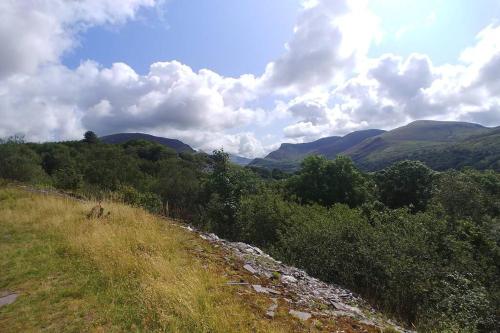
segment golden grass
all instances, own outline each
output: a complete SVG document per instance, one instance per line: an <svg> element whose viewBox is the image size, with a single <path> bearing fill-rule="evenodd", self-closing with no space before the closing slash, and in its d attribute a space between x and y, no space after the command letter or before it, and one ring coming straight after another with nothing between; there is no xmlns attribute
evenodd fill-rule
<svg viewBox="0 0 500 333"><path fill-rule="evenodd" d="M34 194L11 188L0 188L0 290L18 291L21 295L16 303L0 308L0 332L32 332L39 331L62 332L158 332L287 332L305 330L305 326L295 321L283 318L271 321L263 317L267 302L254 296L243 297L237 294L237 290L225 285L224 268L219 264L203 260L193 254L193 249L210 247L194 235L141 210L114 203L103 204L111 213L110 217L100 220L87 220L85 216L93 204Z"/></svg>

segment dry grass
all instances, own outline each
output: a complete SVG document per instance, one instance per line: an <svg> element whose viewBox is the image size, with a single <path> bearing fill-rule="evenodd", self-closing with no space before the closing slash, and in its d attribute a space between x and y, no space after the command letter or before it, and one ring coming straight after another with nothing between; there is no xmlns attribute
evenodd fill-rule
<svg viewBox="0 0 500 333"><path fill-rule="evenodd" d="M119 204L105 203L105 208L111 212L111 216L101 220L86 220L85 215L91 210L91 204L33 194L10 188L0 188L0 290L18 291L22 295L14 304L0 308L0 332L52 331L57 332L120 332L124 331L143 332L155 331L172 332L287 332L310 329L286 317L271 321L264 318L266 302L256 296L240 297L235 289L225 286L224 268L213 262L204 262L192 253L193 248L208 247L194 235L142 211Z"/></svg>

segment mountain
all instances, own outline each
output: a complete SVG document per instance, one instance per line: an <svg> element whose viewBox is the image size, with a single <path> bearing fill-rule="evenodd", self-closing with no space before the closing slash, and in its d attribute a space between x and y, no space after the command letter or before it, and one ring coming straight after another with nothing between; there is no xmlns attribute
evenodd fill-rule
<svg viewBox="0 0 500 333"><path fill-rule="evenodd" d="M178 153L183 152L196 152L193 148L186 144L176 139L172 139L154 136L152 135L140 133L119 133L101 137L100 140L105 143L112 144L119 144L124 143L131 140L143 140L158 143L173 149Z"/></svg>
<svg viewBox="0 0 500 333"><path fill-rule="evenodd" d="M379 170L395 162L406 159L419 160L436 170L445 170L451 168L459 169L467 166L479 169L489 169L500 170L500 127L490 128L478 124L463 122L455 122L420 120L390 131L373 130L353 132L341 138L337 137L324 138L313 142L296 145L290 144L283 144L278 150L271 153L263 159L256 159L250 164L271 169L276 168L286 171L293 171L297 170L302 159L310 154L319 154L331 159L340 154L350 156L359 168L366 171L374 171Z"/></svg>
<svg viewBox="0 0 500 333"><path fill-rule="evenodd" d="M249 164L252 160L253 159L246 158L244 157L231 154L229 156L230 161L235 164L242 166L245 166Z"/></svg>
<svg viewBox="0 0 500 333"><path fill-rule="evenodd" d="M339 154L369 138L379 135L386 131L375 129L366 130L353 132L342 137L338 136L328 137L317 140L313 142L297 144L283 143L278 150L272 152L262 159L254 159L250 165L254 166L258 166L270 169L276 168L285 171L293 171L297 169L302 159L309 155L316 154L325 156L332 159Z"/></svg>
<svg viewBox="0 0 500 333"><path fill-rule="evenodd" d="M476 144L474 149L468 142L474 138L480 141L494 130L477 124L461 122L429 121L425 120L413 122L407 125L366 140L344 152L361 168L368 171L379 170L397 161L407 159L420 160L437 170L456 168L467 165L473 166L475 162L471 160L465 164L459 161L464 153L458 153L458 150L466 150L473 155L481 148ZM442 162L444 152L448 152L447 157L451 161L447 163ZM500 140L496 143L500 147ZM451 150L456 152L450 155Z"/></svg>

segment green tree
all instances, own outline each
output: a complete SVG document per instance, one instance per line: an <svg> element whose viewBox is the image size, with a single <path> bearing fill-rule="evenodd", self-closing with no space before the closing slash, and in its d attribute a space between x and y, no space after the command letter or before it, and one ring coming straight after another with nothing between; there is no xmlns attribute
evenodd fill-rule
<svg viewBox="0 0 500 333"><path fill-rule="evenodd" d="M260 183L256 175L251 171L232 164L229 160L229 155L222 150L215 150L212 157L214 163L212 172L209 176L204 188L205 195L207 199L207 221L210 226L215 232L224 237L233 238L237 237L237 215L239 211L241 197L245 195L256 193Z"/></svg>
<svg viewBox="0 0 500 333"><path fill-rule="evenodd" d="M31 149L27 145L10 141L0 145L0 178L8 179L26 182L38 182L47 180L47 176L41 167L41 158Z"/></svg>
<svg viewBox="0 0 500 333"><path fill-rule="evenodd" d="M200 182L201 174L193 164L183 160L177 159L162 161L160 164L160 170L157 182L154 187L157 194L161 197L164 209L166 213L173 217L178 217L188 219L192 218L197 209L198 199L200 192Z"/></svg>
<svg viewBox="0 0 500 333"><path fill-rule="evenodd" d="M353 207L360 205L370 197L371 188L369 180L357 169L349 158L342 156L337 157L334 161L330 161L321 156L314 155L308 157L302 162L301 169L298 175L291 177L288 182L288 186L289 193L299 198L302 203L317 203L326 206L330 206L336 203L343 203Z"/></svg>
<svg viewBox="0 0 500 333"><path fill-rule="evenodd" d="M96 134L92 131L87 131L84 135L84 139L83 141L90 144L95 144L99 142L99 139Z"/></svg>
<svg viewBox="0 0 500 333"><path fill-rule="evenodd" d="M380 199L387 206L393 208L398 208L406 206L411 206L417 211L425 209L430 198L431 198L433 182L435 173L424 164L418 161L411 161L407 160L398 162L379 172L375 176Z"/></svg>

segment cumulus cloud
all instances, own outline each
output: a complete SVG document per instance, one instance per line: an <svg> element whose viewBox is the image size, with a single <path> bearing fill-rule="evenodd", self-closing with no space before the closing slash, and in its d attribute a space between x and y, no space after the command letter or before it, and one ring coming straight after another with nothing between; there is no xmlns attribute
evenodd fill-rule
<svg viewBox="0 0 500 333"><path fill-rule="evenodd" d="M213 72L205 70L196 73L189 67L178 62L153 63L147 75L138 75L132 68L122 63L114 63L111 68L102 68L94 62L85 62L73 71L61 65L45 67L36 75L16 75L0 84L0 99L3 112L18 110L15 117L8 117L13 124L2 129L7 132L13 129L24 132L31 138L80 137L82 128L94 129L98 134L108 134L113 132L142 130L166 133L175 130L209 130L219 132L229 128L245 125L253 121L257 121L265 116L263 110L240 107L241 100L234 100L233 90L240 95L245 95L239 79L226 79ZM60 120L41 125L31 120L37 113L45 119L56 119ZM251 86L251 77L245 76L241 80ZM66 132L60 133L58 128L64 128ZM63 126L68 122L75 127Z"/></svg>
<svg viewBox="0 0 500 333"><path fill-rule="evenodd" d="M306 91L315 86L329 84L336 79L340 79L353 70L358 59L365 55L371 42L378 30L378 20L367 10L366 1L358 0L346 0L332 1L323 0L319 1L305 1L303 10L298 19L292 39L286 45L286 52L274 62L269 63L262 78L264 88L282 91Z"/></svg>
<svg viewBox="0 0 500 333"><path fill-rule="evenodd" d="M151 7L156 4L156 0L92 0L78 1L56 0L2 0L0 4L0 71L0 78L17 73L32 73L36 71L39 65L50 63L57 63L62 54L69 50L77 44L77 34L91 26L97 25L122 23L134 17L139 9L145 7Z"/></svg>
<svg viewBox="0 0 500 333"><path fill-rule="evenodd" d="M227 145L233 152L248 155L261 153L262 149L255 137L248 133L228 135L224 133L226 129L245 125L253 121L261 121L265 114L263 110L246 108L245 103L255 97L256 78L252 75L244 75L238 78L226 78L208 70L201 70L196 73L189 67L176 61L158 62L151 65L148 75L140 75L125 63L115 63L109 68L104 68L92 61L86 61L73 71L60 64L61 55L78 45L78 34L91 26L106 24L120 24L135 17L140 9L154 6L162 1L152 0L93 0L71 1L62 0L32 1L5 0L0 5L0 116L3 120L0 126L0 137L23 132L31 141L79 138L84 130L91 129L101 134L125 131L145 131L162 135L177 134L199 148L211 149L216 148L215 143ZM204 133L200 141L198 133Z"/></svg>
<svg viewBox="0 0 500 333"><path fill-rule="evenodd" d="M477 44L465 50L460 57L460 63L456 65L435 66L426 55L414 54L405 59L395 55L388 54L375 59L368 59L363 71L343 83L331 88L327 96L308 94L291 100L287 106L288 112L299 121L285 128L284 135L294 139L307 140L333 134L342 134L356 129L377 128L390 129L417 119L457 120L477 122L490 125L500 125L500 99L497 95L500 91L500 26L489 26L477 35Z"/></svg>

